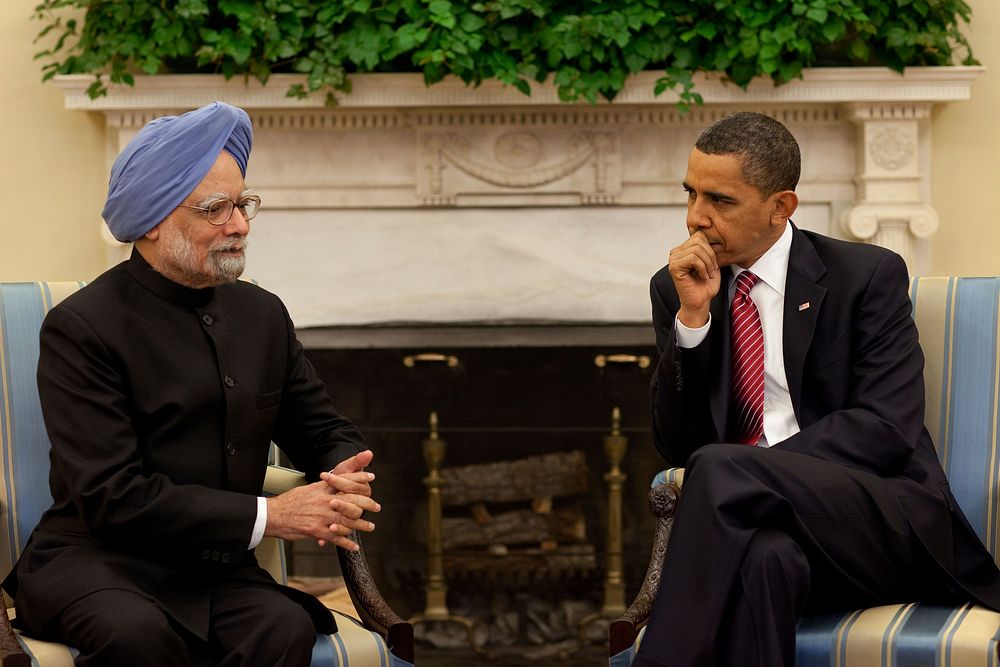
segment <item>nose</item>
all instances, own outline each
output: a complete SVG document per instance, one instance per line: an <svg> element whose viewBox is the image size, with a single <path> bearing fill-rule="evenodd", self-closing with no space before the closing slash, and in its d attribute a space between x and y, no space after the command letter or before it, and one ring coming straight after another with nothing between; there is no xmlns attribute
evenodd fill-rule
<svg viewBox="0 0 1000 667"><path fill-rule="evenodd" d="M689 201L686 222L686 226L691 230L705 229L712 226L711 218L707 213L703 204L697 201Z"/></svg>
<svg viewBox="0 0 1000 667"><path fill-rule="evenodd" d="M238 207L234 207L231 217L225 226L225 231L226 235L233 235L244 236L248 235L250 228L249 222Z"/></svg>

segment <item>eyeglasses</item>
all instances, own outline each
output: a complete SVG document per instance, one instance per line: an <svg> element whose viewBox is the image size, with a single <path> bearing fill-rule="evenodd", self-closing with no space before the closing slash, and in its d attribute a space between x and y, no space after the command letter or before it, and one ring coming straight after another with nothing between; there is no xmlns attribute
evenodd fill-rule
<svg viewBox="0 0 1000 667"><path fill-rule="evenodd" d="M207 206L197 206L180 204L179 207L204 212L208 222L214 226L221 226L226 224L231 218L234 208L238 208L245 220L250 221L255 217L260 207L261 201L260 196L250 195L235 201L228 199L219 199L211 201Z"/></svg>

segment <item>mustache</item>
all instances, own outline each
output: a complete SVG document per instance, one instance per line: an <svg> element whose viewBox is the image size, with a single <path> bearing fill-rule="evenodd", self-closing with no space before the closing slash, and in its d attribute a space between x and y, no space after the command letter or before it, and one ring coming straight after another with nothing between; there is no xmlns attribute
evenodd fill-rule
<svg viewBox="0 0 1000 667"><path fill-rule="evenodd" d="M246 237L235 237L237 238L226 239L211 247L209 252L214 253L227 252L233 250L239 250L246 251L248 245L248 241Z"/></svg>

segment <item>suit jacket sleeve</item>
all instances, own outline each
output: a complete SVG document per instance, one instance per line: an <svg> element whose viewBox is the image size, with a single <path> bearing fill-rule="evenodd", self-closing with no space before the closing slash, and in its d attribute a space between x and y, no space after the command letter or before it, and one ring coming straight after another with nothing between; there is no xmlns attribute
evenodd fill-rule
<svg viewBox="0 0 1000 667"><path fill-rule="evenodd" d="M653 277L650 287L652 310L659 360L651 384L651 396L653 437L656 448L670 465L682 466L693 451L704 444L718 441L710 411L709 391L711 334L695 348L686 349L677 347L675 329L679 303L667 270L663 269Z"/></svg>
<svg viewBox="0 0 1000 667"><path fill-rule="evenodd" d="M323 383L306 357L302 346L295 335L292 322L282 304L287 331L287 361L288 369L278 417L272 438L298 469L304 472L310 481L316 481L320 472L330 470L342 461L367 448L363 435L355 425L336 411Z"/></svg>
<svg viewBox="0 0 1000 667"><path fill-rule="evenodd" d="M849 303L852 313L842 313L850 324L847 331L808 357L803 382L803 399L799 417L800 431L776 446L883 475L897 474L908 461L922 434L924 409L923 358L908 296L906 266L898 255L887 253L876 263L867 283ZM827 319L839 318L840 313L833 312Z"/></svg>

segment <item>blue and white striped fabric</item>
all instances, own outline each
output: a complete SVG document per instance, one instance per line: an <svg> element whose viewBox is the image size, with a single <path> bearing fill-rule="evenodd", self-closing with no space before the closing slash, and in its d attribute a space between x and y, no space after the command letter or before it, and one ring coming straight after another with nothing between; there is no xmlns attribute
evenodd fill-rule
<svg viewBox="0 0 1000 667"><path fill-rule="evenodd" d="M82 282L51 283L0 283L0 459L3 469L0 481L0 577L9 571L41 515L52 501L48 488L49 444L41 414L35 376L39 351L38 336L42 321L51 307L83 286ZM334 611L339 631L334 636L318 635L313 652L312 667L412 667L411 663L392 655L381 636L366 629L354 618ZM19 640L35 667L71 667L76 651L70 647L20 636ZM261 562L270 564L269 570L278 581L286 581L283 551L277 541L261 546ZM7 599L8 615L15 613Z"/></svg>
<svg viewBox="0 0 1000 667"><path fill-rule="evenodd" d="M965 665L984 667L997 665L997 646L1000 639L1000 614L969 604L956 608L911 603L879 607L820 617L807 617L800 622L796 636L796 667L860 667L872 665L883 667L957 667Z"/></svg>
<svg viewBox="0 0 1000 667"><path fill-rule="evenodd" d="M911 283L911 300L925 358L926 410L925 419L955 496L980 538L996 559L998 554L998 503L1000 498L997 413L1000 406L1000 357L997 350L1000 302L1000 278L916 278Z"/></svg>
<svg viewBox="0 0 1000 667"><path fill-rule="evenodd" d="M912 279L909 292L925 358L926 421L956 499L996 561L1000 548L1000 425L997 420L1000 413L1000 278L925 277ZM971 604L955 608L916 604L901 604L802 619L797 632L796 667L999 667L1000 614ZM683 469L675 468L659 472L652 482L654 486L667 481L683 484ZM635 647L610 659L612 667L626 667L634 655Z"/></svg>

